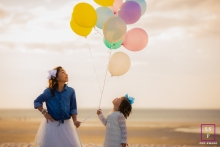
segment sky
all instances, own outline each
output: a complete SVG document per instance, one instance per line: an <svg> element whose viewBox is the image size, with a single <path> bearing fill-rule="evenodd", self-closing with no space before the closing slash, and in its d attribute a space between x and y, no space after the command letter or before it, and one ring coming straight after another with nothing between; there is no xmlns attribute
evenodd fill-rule
<svg viewBox="0 0 220 147"><path fill-rule="evenodd" d="M129 51L123 47L113 52L114 53L120 51L125 52L130 58L131 62L131 66L129 70L125 75L118 77L111 77L108 73L100 108L111 108L113 99L124 95L127 93L136 99L133 108L143 108L190 109L219 109L220 101L220 0L147 0L147 10L137 23L128 26L128 30L135 28L142 28L148 33L149 39L148 45L142 50L138 52ZM73 33L69 25L69 23L74 5L83 1L73 0L5 0L0 0L0 100L0 108L33 108L33 102L36 97L41 94L47 86L47 71L52 69L57 66L61 66L65 69L69 76L68 86L73 87L76 92L77 102L78 108L98 108L99 102L101 95L93 66L94 63L100 86L103 87L105 74L108 62L109 50L103 43L103 37L94 29L86 39ZM93 0L84 0L84 2L90 3L95 9L99 7ZM89 47L91 50L93 58L90 56Z"/></svg>

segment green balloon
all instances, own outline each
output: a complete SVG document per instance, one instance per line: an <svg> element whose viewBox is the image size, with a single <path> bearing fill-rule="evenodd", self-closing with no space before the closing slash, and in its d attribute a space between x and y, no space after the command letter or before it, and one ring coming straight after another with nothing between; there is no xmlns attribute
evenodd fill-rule
<svg viewBox="0 0 220 147"><path fill-rule="evenodd" d="M104 38L103 41L107 48L108 47L110 49L117 49L121 47L123 41L121 40L117 42L113 43L109 42L108 40Z"/></svg>

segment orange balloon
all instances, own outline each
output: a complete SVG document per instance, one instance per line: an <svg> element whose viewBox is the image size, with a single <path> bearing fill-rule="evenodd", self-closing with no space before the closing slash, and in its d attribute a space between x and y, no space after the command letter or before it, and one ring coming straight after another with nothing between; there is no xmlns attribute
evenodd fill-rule
<svg viewBox="0 0 220 147"><path fill-rule="evenodd" d="M123 42L123 46L127 49L131 51L139 51L143 49L147 46L148 42L148 34L145 32L146 31L140 28L136 28L129 30L126 34Z"/></svg>

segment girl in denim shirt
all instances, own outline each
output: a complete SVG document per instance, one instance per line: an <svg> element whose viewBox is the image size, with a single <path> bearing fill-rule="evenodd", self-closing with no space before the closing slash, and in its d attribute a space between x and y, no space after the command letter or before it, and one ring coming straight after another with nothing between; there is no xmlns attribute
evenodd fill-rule
<svg viewBox="0 0 220 147"><path fill-rule="evenodd" d="M68 82L68 75L63 68L59 66L49 71L49 77L48 75L49 82L49 86L45 89L43 93L37 97L34 101L34 108L39 110L42 114L45 117L41 123L39 128L35 139L35 143L41 147L79 147L81 146L77 135L75 127L79 128L80 123L77 119L77 106L75 92L73 88L67 86L66 82ZM42 108L45 101L47 109Z"/></svg>

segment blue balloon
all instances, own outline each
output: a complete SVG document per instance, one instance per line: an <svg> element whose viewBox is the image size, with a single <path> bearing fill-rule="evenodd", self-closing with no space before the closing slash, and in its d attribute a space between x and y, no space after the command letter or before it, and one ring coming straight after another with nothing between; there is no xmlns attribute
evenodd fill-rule
<svg viewBox="0 0 220 147"><path fill-rule="evenodd" d="M97 16L97 20L96 25L98 28L102 29L102 28L104 24L107 20L108 19L112 16L114 16L114 12L110 9L107 7L100 7L96 9Z"/></svg>

